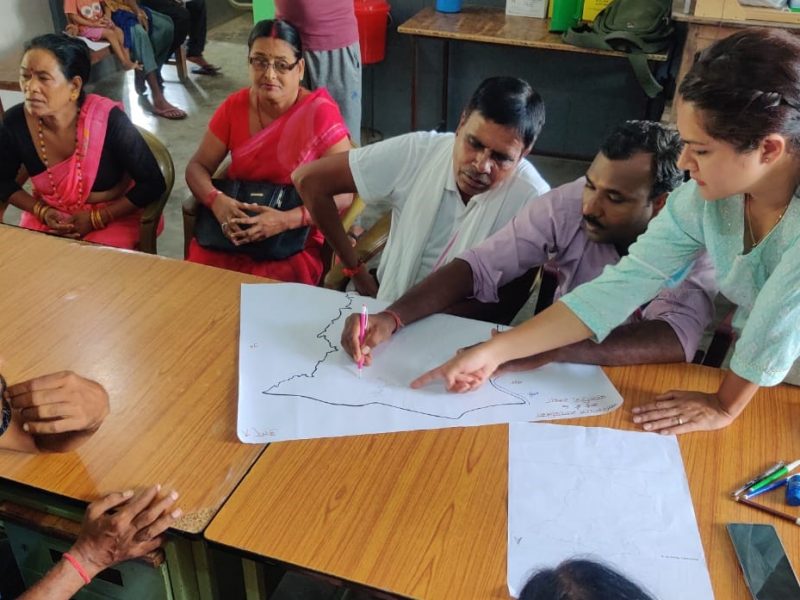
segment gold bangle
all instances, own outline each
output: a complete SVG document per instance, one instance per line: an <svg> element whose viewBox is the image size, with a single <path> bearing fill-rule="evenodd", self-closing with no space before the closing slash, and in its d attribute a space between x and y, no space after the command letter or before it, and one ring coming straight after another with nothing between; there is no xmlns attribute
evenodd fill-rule
<svg viewBox="0 0 800 600"><path fill-rule="evenodd" d="M49 211L52 210L52 207L40 200L37 200L33 207L33 211L34 215L42 224L47 225L46 218Z"/></svg>
<svg viewBox="0 0 800 600"><path fill-rule="evenodd" d="M98 217L98 213L96 209L92 208L90 211L90 220L93 230L97 230L101 228L99 222Z"/></svg>
<svg viewBox="0 0 800 600"><path fill-rule="evenodd" d="M36 200L32 208L32 212L37 219L41 222L43 222L42 215L42 211L45 205L41 200Z"/></svg>
<svg viewBox="0 0 800 600"><path fill-rule="evenodd" d="M102 218L102 216L99 209L94 209L95 220L96 224L96 229L102 229L106 226Z"/></svg>

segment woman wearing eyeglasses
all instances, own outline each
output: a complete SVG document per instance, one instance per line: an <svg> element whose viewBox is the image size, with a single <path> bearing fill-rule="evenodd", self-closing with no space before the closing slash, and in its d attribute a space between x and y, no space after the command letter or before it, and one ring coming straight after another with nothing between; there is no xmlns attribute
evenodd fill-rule
<svg viewBox="0 0 800 600"><path fill-rule="evenodd" d="M186 168L186 180L195 197L213 212L225 236L238 246L262 240L288 230L311 225L308 213L302 206L284 211L244 204L218 190L212 183L212 175L230 151L231 163L226 174L226 179L291 184L291 173L298 166L321 157L350 149L347 129L338 107L324 88L309 92L300 85L305 69L299 33L289 22L278 19L259 21L251 31L248 41L251 86L229 96L214 114L198 149ZM317 284L322 274L321 250L325 237L312 225L304 250L285 259L258 261L244 253L229 253L203 248L194 238L190 243L187 260L285 281ZM350 196L337 199L338 208L343 211L351 201Z"/></svg>

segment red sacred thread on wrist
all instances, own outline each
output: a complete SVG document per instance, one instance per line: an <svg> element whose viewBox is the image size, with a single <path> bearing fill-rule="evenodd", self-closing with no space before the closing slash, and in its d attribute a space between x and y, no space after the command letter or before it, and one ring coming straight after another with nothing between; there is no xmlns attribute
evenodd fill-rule
<svg viewBox="0 0 800 600"><path fill-rule="evenodd" d="M347 277L352 279L354 277L362 271L364 267L364 263L362 259L359 259L355 267L352 268L344 267L342 269L343 274Z"/></svg>
<svg viewBox="0 0 800 600"><path fill-rule="evenodd" d="M89 584L91 580L86 571L79 561L68 553L64 553L62 557L73 566L83 580L85 584Z"/></svg>
<svg viewBox="0 0 800 600"><path fill-rule="evenodd" d="M205 205L210 208L217 197L223 192L216 188L212 188L212 190L208 192L205 198Z"/></svg>
<svg viewBox="0 0 800 600"><path fill-rule="evenodd" d="M394 311L386 309L386 310L382 311L389 315L394 319L395 323L395 327L392 332L393 334L404 326L404 324L399 315Z"/></svg>

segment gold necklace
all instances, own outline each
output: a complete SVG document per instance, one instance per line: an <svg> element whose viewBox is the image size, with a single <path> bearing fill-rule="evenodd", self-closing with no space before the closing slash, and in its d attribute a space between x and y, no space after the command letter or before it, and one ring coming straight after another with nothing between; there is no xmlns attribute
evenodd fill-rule
<svg viewBox="0 0 800 600"><path fill-rule="evenodd" d="M43 130L43 120L39 117L37 127L37 132L41 153L42 163L44 164L51 188L51 195L55 196L57 191L53 176L49 164ZM78 193L78 198L82 199L83 187L82 169L79 130L76 124L76 132L75 151Z"/></svg>
<svg viewBox="0 0 800 600"><path fill-rule="evenodd" d="M748 193L745 196L745 215L751 244L751 248L755 248L760 242L764 240L781 221L791 201L791 199L787 202L774 224L772 226L763 237L756 241L753 231L750 206L753 197Z"/></svg>

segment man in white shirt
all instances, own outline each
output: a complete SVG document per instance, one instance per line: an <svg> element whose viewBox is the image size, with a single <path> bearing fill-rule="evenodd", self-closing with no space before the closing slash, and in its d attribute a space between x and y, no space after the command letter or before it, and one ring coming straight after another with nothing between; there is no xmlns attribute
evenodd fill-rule
<svg viewBox="0 0 800 600"><path fill-rule="evenodd" d="M293 181L312 217L340 258L359 292L392 302L430 273L501 228L529 201L548 191L549 187L526 157L530 152L544 122L544 105L539 95L522 79L496 76L482 82L464 109L456 133L415 132L309 163L298 168L292 175ZM333 195L357 192L365 202L388 201L392 211L392 227L378 270L380 287L360 262L342 226L333 201Z"/></svg>

